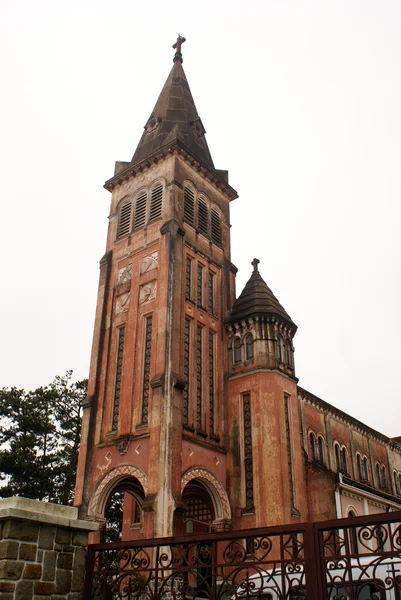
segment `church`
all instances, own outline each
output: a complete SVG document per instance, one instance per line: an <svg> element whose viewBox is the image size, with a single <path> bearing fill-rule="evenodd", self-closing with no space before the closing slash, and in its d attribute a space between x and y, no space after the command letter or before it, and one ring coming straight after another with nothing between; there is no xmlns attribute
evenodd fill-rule
<svg viewBox="0 0 401 600"><path fill-rule="evenodd" d="M263 264L250 256L250 279L237 297L235 287L236 267L231 263L230 236L230 202L238 197L226 171L215 167L183 67L182 46L185 39L178 37L171 71L149 118L131 161L116 163L114 175L104 184L111 196L106 252L100 262L100 274L87 399L85 403L75 497L81 518L100 523L99 531L92 534L92 542L101 541L113 497L123 497L122 540L127 540L315 521L401 510L401 438L390 439L297 385L293 340L298 327L263 278Z"/></svg>

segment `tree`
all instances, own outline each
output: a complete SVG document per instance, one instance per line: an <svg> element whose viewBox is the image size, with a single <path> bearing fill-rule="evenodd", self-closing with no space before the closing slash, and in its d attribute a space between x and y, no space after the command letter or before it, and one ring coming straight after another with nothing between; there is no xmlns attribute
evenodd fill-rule
<svg viewBox="0 0 401 600"><path fill-rule="evenodd" d="M5 483L0 488L0 496L5 497L15 495L64 504L71 503L73 496L79 447L81 424L81 407L86 394L87 380L72 382L72 371L67 371L64 376L57 376L50 385L26 393L24 389L10 388L0 389L0 478Z"/></svg>

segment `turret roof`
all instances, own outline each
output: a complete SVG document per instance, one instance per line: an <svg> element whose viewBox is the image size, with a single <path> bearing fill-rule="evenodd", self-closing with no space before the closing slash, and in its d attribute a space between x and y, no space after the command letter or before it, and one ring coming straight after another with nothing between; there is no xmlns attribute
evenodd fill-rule
<svg viewBox="0 0 401 600"><path fill-rule="evenodd" d="M228 322L238 321L248 317L257 316L276 316L280 318L293 328L297 329L296 325L265 282L259 273L258 266L259 260L255 258L252 262L254 269L252 274L245 286L242 292L235 302L227 321Z"/></svg>

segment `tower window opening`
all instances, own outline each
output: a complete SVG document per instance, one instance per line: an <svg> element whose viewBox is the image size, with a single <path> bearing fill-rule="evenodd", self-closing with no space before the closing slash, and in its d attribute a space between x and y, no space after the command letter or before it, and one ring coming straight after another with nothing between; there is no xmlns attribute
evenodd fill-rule
<svg viewBox="0 0 401 600"><path fill-rule="evenodd" d="M132 204L130 199L121 205L120 210L119 216L118 233L117 237L121 237L129 233L131 229L131 212Z"/></svg>
<svg viewBox="0 0 401 600"><path fill-rule="evenodd" d="M387 473L386 468L383 464L381 471L381 486L383 490L384 491L388 491Z"/></svg>
<svg viewBox="0 0 401 600"><path fill-rule="evenodd" d="M208 289L208 307L209 313L214 314L215 310L214 309L214 277L213 273L209 272Z"/></svg>
<svg viewBox="0 0 401 600"><path fill-rule="evenodd" d="M236 337L234 343L234 364L237 364L241 362L241 342L240 338Z"/></svg>
<svg viewBox="0 0 401 600"><path fill-rule="evenodd" d="M277 353L278 362L281 363L283 362L282 347L282 341L280 336L279 336L276 341Z"/></svg>
<svg viewBox="0 0 401 600"><path fill-rule="evenodd" d="M315 461L316 459L316 437L314 433L312 431L309 435L310 450L311 454L311 459Z"/></svg>
<svg viewBox="0 0 401 600"><path fill-rule="evenodd" d="M191 301L192 297L192 259L188 257L186 259L186 269L185 290L185 299Z"/></svg>
<svg viewBox="0 0 401 600"><path fill-rule="evenodd" d="M161 217L162 204L163 188L161 184L157 184L152 190L151 194L150 207L150 211L149 222L153 222Z"/></svg>
<svg viewBox="0 0 401 600"><path fill-rule="evenodd" d="M363 470L363 476L366 483L369 483L369 470L368 461L367 457L364 457L362 464Z"/></svg>
<svg viewBox="0 0 401 600"><path fill-rule="evenodd" d="M195 196L193 191L190 187L186 186L184 188L184 221L193 227L195 226Z"/></svg>
<svg viewBox="0 0 401 600"><path fill-rule="evenodd" d="M220 216L217 210L213 208L211 212L211 237L213 242L217 244L221 244L221 225Z"/></svg>
<svg viewBox="0 0 401 600"><path fill-rule="evenodd" d="M336 466L337 472L340 472L341 470L341 463L340 448L338 444L336 443L334 447L335 448L335 452Z"/></svg>
<svg viewBox="0 0 401 600"><path fill-rule="evenodd" d="M203 308L203 273L204 269L203 265L202 265L198 263L197 278L197 306Z"/></svg>
<svg viewBox="0 0 401 600"><path fill-rule="evenodd" d="M254 339L252 334L248 334L246 338L245 350L246 354L246 360L253 360L254 356Z"/></svg>
<svg viewBox="0 0 401 600"><path fill-rule="evenodd" d="M144 226L146 222L147 197L147 194L143 193L136 199L135 206L134 228L137 229Z"/></svg>
<svg viewBox="0 0 401 600"><path fill-rule="evenodd" d="M360 481L364 481L364 478L362 460L361 456L358 452L357 457L358 472Z"/></svg>
<svg viewBox="0 0 401 600"><path fill-rule="evenodd" d="M348 474L348 468L347 451L345 447L343 447L341 451L341 469L344 474Z"/></svg>
<svg viewBox="0 0 401 600"><path fill-rule="evenodd" d="M289 367L291 366L291 359L290 357L291 353L290 349L290 345L288 341L284 341L284 345L285 361L286 365Z"/></svg>
<svg viewBox="0 0 401 600"><path fill-rule="evenodd" d="M319 436L317 440L317 461L324 465L325 461L324 440L322 436Z"/></svg>
<svg viewBox="0 0 401 600"><path fill-rule="evenodd" d="M208 208L206 203L204 199L199 198L198 203L198 231L207 237L209 233L208 212Z"/></svg>

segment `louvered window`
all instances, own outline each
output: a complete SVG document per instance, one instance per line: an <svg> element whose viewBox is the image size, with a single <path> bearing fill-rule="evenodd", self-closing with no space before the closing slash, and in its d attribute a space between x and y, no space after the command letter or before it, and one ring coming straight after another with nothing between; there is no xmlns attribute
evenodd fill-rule
<svg viewBox="0 0 401 600"><path fill-rule="evenodd" d="M208 236L209 229L208 224L208 208L206 203L201 197L198 201L198 228L199 232L206 236Z"/></svg>
<svg viewBox="0 0 401 600"><path fill-rule="evenodd" d="M131 200L125 202L121 205L119 217L118 232L118 237L121 237L129 233L131 229Z"/></svg>
<svg viewBox="0 0 401 600"><path fill-rule="evenodd" d="M212 241L217 244L221 244L221 227L220 216L217 210L213 208L211 212L211 233Z"/></svg>
<svg viewBox="0 0 401 600"><path fill-rule="evenodd" d="M184 221L190 225L194 227L195 223L195 218L194 220L195 212L195 198L193 190L189 187L185 185L184 192Z"/></svg>
<svg viewBox="0 0 401 600"><path fill-rule="evenodd" d="M152 222L160 218L161 217L162 203L163 188L160 184L155 186L152 190L151 194L150 209L150 217L149 221Z"/></svg>
<svg viewBox="0 0 401 600"><path fill-rule="evenodd" d="M142 193L136 200L135 207L135 211L134 228L136 229L144 226L146 219L147 197L147 193Z"/></svg>

